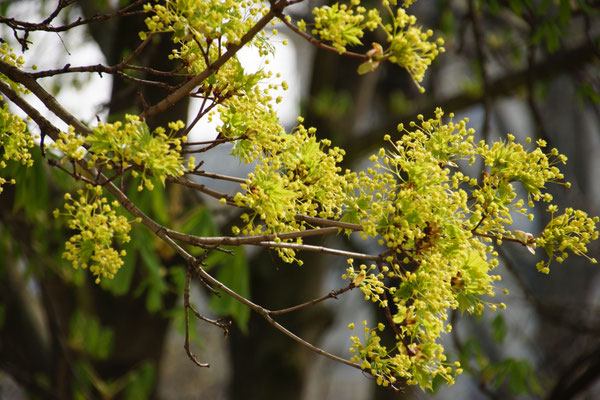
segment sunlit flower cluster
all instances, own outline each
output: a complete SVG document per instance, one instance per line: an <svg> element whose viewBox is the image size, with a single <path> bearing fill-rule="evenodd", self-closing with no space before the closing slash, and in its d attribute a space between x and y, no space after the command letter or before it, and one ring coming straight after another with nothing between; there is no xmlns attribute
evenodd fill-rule
<svg viewBox="0 0 600 400"><path fill-rule="evenodd" d="M408 14L405 9L414 1L405 1L403 6L399 6L396 0L383 0L380 5L387 13L382 17L377 7L368 9L361 5L361 0L352 0L349 5L337 3L312 9L314 16L312 34L329 43L340 53L347 51L347 46L358 46L363 44L361 39L364 35L365 30L373 31L380 27L383 31L388 44L386 48L381 44L373 43L373 50L369 50L366 54L369 58L358 68L360 74L374 71L379 65L380 61L385 60L405 68L422 91L424 90L420 85L424 78L425 72L440 52L444 51L443 39L432 40L433 33L430 29L424 31L418 26L416 17ZM300 20L297 27L301 30L306 30L307 24L304 20Z"/></svg>
<svg viewBox="0 0 600 400"><path fill-rule="evenodd" d="M101 186L86 185L86 189L78 190L75 199L68 193L64 195L67 202L64 206L64 213L57 209L54 212L55 217L64 216L68 218L67 224L68 228L77 231L66 243L66 247L63 257L71 262L74 268L88 269L96 278L96 283L100 283L101 278L112 278L123 264L122 257L126 255L124 250L118 251L114 249L115 238L127 243L130 239L129 233L131 226L126 217L117 214L115 210L120 205L116 200L111 203L102 195L102 190Z"/></svg>
<svg viewBox="0 0 600 400"><path fill-rule="evenodd" d="M591 218L583 211L570 208L566 208L563 215L553 216L558 209L555 205L550 205L549 210L552 214L552 218L539 237L534 240L538 246L544 249L549 257L549 261L541 261L536 264L539 271L545 273L549 273L549 265L553 259L561 263L572 253L581 256L586 256L587 251L587 245L592 240L597 240L599 236L596 226L599 221L598 216ZM596 259L593 258L589 260L593 263L597 263Z"/></svg>
<svg viewBox="0 0 600 400"><path fill-rule="evenodd" d="M63 162L70 161L78 161L83 159L86 154L86 149L83 147L85 143L85 138L76 132L73 126L69 126L68 131L60 133L58 139L50 147L59 150L64 155Z"/></svg>
<svg viewBox="0 0 600 400"><path fill-rule="evenodd" d="M340 54L345 52L348 45L353 46L362 45L361 39L364 35L366 29L372 31L376 29L381 20L376 9L372 9L368 11L365 7L360 6L360 0L353 0L350 5L335 3L330 6L315 7L313 10L314 18L314 28L311 33L319 36L323 40L331 42ZM301 22L301 28L305 28L305 23Z"/></svg>
<svg viewBox="0 0 600 400"><path fill-rule="evenodd" d="M343 159L344 151L336 147L328 148L331 143L327 140L316 140L314 128L306 129L301 123L293 132L271 136L257 135L250 144L254 150L258 163L254 172L249 175L247 181L242 186L245 192L236 194L235 200L239 205L251 208L253 212L242 215L245 226L241 229L245 233L281 233L304 229L305 224L295 218L297 214L335 219L340 218L343 205L351 186L348 179L352 174L341 174L341 169L337 164ZM295 260L292 249L281 249L280 252L286 262Z"/></svg>
<svg viewBox="0 0 600 400"><path fill-rule="evenodd" d="M185 161L181 155L182 143L186 141L186 137L178 138L174 134L185 126L182 121L168 123L169 134L161 126L151 133L147 124L136 116L127 115L124 123L118 121L114 123L100 123L94 128L93 132L84 139L90 146L88 164L95 167L106 166L107 169L113 169L116 165L123 170L131 166L135 166L142 170L141 175L143 185L138 186L138 190L143 190L144 185L149 190L153 189L152 177L164 185L167 176L182 176L185 170ZM140 175L135 169L132 173L134 177Z"/></svg>
<svg viewBox="0 0 600 400"><path fill-rule="evenodd" d="M498 263L497 253L488 242L495 240L500 244L504 238L516 239L533 252L542 246L551 258L562 262L569 252L583 256L587 252L586 243L599 237L595 227L599 218L589 218L584 212L567 209L563 216L552 216L551 222L538 236L510 229L513 212L527 213L534 206L533 200L552 200L544 191L547 183L559 181L562 177L553 160L565 161L555 149L548 156L538 147L531 151L514 142L514 137L488 145L484 142L474 143L473 130L467 128L467 121L443 123L443 111L437 109L436 118L427 120L420 116L419 123L411 123L409 129L399 126L402 135L397 141L386 135L391 150L382 149L372 157L373 167L359 174L354 197L346 209L346 215L363 225L363 237L374 237L387 249L383 253L385 263L377 267L362 265L357 272L351 264L343 277L362 289L365 299L395 310L392 317L398 342L392 351L380 346L376 331L370 331L364 342L354 338L354 358L381 380L381 384L393 383L388 371L397 371L397 376L430 388L434 378L439 375L451 384L460 366L447 364L438 338L452 329L448 321L448 310L454 309L480 314L486 306L493 310L506 307L503 303L496 304L482 300L482 296L495 296L494 282L501 278L490 273ZM460 164L474 164L479 159L485 169L479 178L471 177L460 171ZM527 190L529 201L519 198L512 183L520 182ZM392 368L398 357L404 360L402 369ZM537 265L540 271L547 272L547 261Z"/></svg>
<svg viewBox="0 0 600 400"><path fill-rule="evenodd" d="M238 1L234 0L215 1L195 0L169 0L155 5L145 4L144 8L146 12L155 14L145 20L149 32L170 32L174 42L181 46L181 50L175 50L176 54L186 53L190 48L196 48L196 54L202 58L210 54L212 48L218 48L220 53L226 51L226 46L232 44L239 44L244 34L251 29L257 19L268 12L268 7L267 3L257 0ZM270 46L264 38L265 33L261 33L253 39L253 44L266 53ZM141 36L144 40L147 33L141 32Z"/></svg>

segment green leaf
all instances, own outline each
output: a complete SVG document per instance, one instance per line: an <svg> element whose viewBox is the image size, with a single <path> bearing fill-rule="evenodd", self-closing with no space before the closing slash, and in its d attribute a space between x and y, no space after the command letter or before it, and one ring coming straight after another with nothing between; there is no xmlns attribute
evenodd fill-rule
<svg viewBox="0 0 600 400"><path fill-rule="evenodd" d="M16 180L15 191L15 198L13 206L14 211L23 209L28 219L32 221L37 221L41 212L47 209L49 199L48 184L48 178L44 166L47 163L41 158L40 151L31 151L33 161L32 167L27 167L17 162L7 162L6 174Z"/></svg>
<svg viewBox="0 0 600 400"><path fill-rule="evenodd" d="M137 259L136 241L131 241L122 246L126 253L127 254L123 258L123 264L119 270L115 275L113 279L105 279L101 280L101 286L102 288L110 291L114 296L121 296L129 292L134 272Z"/></svg>
<svg viewBox="0 0 600 400"><path fill-rule="evenodd" d="M249 267L243 249L238 247L234 249L234 255L222 259L223 264L216 277L221 282L240 295L246 298L250 298L250 280ZM250 313L250 309L230 296L224 295L220 297L212 297L210 305L211 309L217 314L224 315L229 315L233 317L242 332L246 332Z"/></svg>
<svg viewBox="0 0 600 400"><path fill-rule="evenodd" d="M359 75L362 75L373 71L378 68L379 64L379 61L374 61L370 59L370 60L367 61L359 65L359 66L357 71Z"/></svg>
<svg viewBox="0 0 600 400"><path fill-rule="evenodd" d="M456 299L458 301L459 309L462 312L475 313L477 305L480 301L476 296L462 292L458 292Z"/></svg>
<svg viewBox="0 0 600 400"><path fill-rule="evenodd" d="M163 276L163 268L154 248L154 241L150 239L146 240L139 238L142 244L140 247L140 255L149 274L144 283L147 285L146 306L149 312L155 312L163 308L162 295L167 289Z"/></svg>
<svg viewBox="0 0 600 400"><path fill-rule="evenodd" d="M155 377L156 373L154 365L149 361L145 361L134 373L130 375L129 380L124 390L122 398L126 400L135 400L150 399L154 386Z"/></svg>
<svg viewBox="0 0 600 400"><path fill-rule="evenodd" d="M507 328L506 324L502 315L498 314L492 321L491 325L493 329L492 335L495 340L499 343L503 342L506 336Z"/></svg>
<svg viewBox="0 0 600 400"><path fill-rule="evenodd" d="M185 221L181 228L182 231L192 235L207 237L210 236L216 236L220 233L212 218L212 214L208 208L204 207L197 207L191 211L188 215L184 217Z"/></svg>
<svg viewBox="0 0 600 400"><path fill-rule="evenodd" d="M83 311L76 311L72 316L70 322L70 330L68 343L71 348L77 350L82 351L97 359L107 359L112 353L114 338L113 340L114 333L110 328L101 326L99 321L96 317L85 314Z"/></svg>
<svg viewBox="0 0 600 400"><path fill-rule="evenodd" d="M474 279L481 279L482 276L487 275L489 268L488 264L482 257L478 251L471 251L464 262L463 267L468 274Z"/></svg>
<svg viewBox="0 0 600 400"><path fill-rule="evenodd" d="M150 191L151 203L153 214L157 222L164 225L169 222L167 201L166 200L166 193L164 187L161 185L154 185L154 190Z"/></svg>

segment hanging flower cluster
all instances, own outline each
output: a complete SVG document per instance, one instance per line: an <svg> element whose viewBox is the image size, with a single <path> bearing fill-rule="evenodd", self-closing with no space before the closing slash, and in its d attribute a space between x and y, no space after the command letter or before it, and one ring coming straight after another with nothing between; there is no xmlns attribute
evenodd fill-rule
<svg viewBox="0 0 600 400"><path fill-rule="evenodd" d="M18 162L28 167L33 165L32 155L29 150L35 146L34 137L28 132L26 123L19 117L11 113L6 103L0 109L0 150L2 153L2 159L0 159L0 170L6 168L6 161L11 160ZM15 180L0 177L0 194L3 190L2 186L7 183L15 184ZM1 102L3 97L0 97Z"/></svg>
<svg viewBox="0 0 600 400"><path fill-rule="evenodd" d="M77 197L73 198L68 192L64 197L67 202L64 206L64 213L57 209L53 212L55 217L64 216L68 218L67 226L71 229L77 231L66 243L66 247L63 257L72 263L73 267L87 269L96 277L96 283L100 283L101 278L112 278L123 264L122 257L126 255L124 250L118 251L114 249L114 242L116 238L123 242L130 241L129 232L131 228L130 223L126 217L117 214L115 210L120 206L116 200L111 203L102 195L102 187L87 184L85 189L77 190Z"/></svg>

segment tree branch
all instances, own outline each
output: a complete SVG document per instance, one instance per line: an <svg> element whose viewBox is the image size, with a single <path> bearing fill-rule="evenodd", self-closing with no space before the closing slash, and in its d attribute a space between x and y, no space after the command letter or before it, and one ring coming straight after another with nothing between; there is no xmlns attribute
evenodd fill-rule
<svg viewBox="0 0 600 400"><path fill-rule="evenodd" d="M268 24L275 17L277 13L283 10L289 3L285 0L280 0L271 4L271 9L242 37L239 43L235 44L230 44L227 51L221 56L207 67L205 70L188 81L177 90L169 95L158 103L150 107L139 115L142 118L147 118L160 113L166 110L186 96L197 86L215 72L223 65Z"/></svg>

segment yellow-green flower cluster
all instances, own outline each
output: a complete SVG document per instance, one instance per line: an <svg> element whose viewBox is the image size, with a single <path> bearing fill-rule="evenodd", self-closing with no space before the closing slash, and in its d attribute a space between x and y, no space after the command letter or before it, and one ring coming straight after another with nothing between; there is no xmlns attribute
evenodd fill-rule
<svg viewBox="0 0 600 400"><path fill-rule="evenodd" d="M178 138L174 136L176 132L184 127L183 122L179 121L169 123L169 135L163 127L156 128L152 134L146 123L134 115L126 115L124 124L120 121L113 123L100 123L94 128L93 132L84 139L89 145L90 156L87 165L97 167L105 165L109 170L117 166L123 170L131 166L136 166L142 169L141 175L144 186L149 190L153 189L152 178L146 173L150 172L151 176L159 180L163 185L167 176L180 176L184 174L185 168L185 159L181 156L182 142L187 141L186 137ZM134 170L131 174L138 176L138 172ZM138 190L143 190L143 186L139 185Z"/></svg>
<svg viewBox="0 0 600 400"><path fill-rule="evenodd" d="M335 3L330 6L315 7L313 10L314 18L314 28L311 32L315 35L319 35L321 39L332 43L340 54L345 52L347 45L353 46L362 45L361 39L364 35L365 28L371 31L376 29L381 20L376 9L372 9L368 11L365 7L360 6L360 0L351 0L350 5ZM305 29L305 23L301 22L300 27Z"/></svg>
<svg viewBox="0 0 600 400"><path fill-rule="evenodd" d="M257 0L238 1L234 0L213 1L199 0L170 0L153 5L147 4L143 7L146 12L155 14L145 20L149 31L154 33L165 32L171 32L173 41L182 47L173 51L179 55L189 52L190 48L195 48L194 53L203 61L207 61L204 56L216 54L212 53L212 49L217 49L219 54L225 53L227 45L240 43L242 37L251 29L258 17L262 16L268 12L267 3ZM263 52L269 51L269 45L264 39L264 33L261 33L251 42ZM147 33L143 32L139 35L144 39ZM195 62L188 57L187 61ZM210 58L210 62L215 60Z"/></svg>
<svg viewBox="0 0 600 400"><path fill-rule="evenodd" d="M296 214L336 219L340 217L350 186L348 176L340 174L341 170L337 164L343 159L344 151L336 147L327 149L330 144L328 140L317 141L314 128L306 129L301 123L293 133L283 133L269 137L259 133L248 143L252 147L251 154L257 156L258 163L254 172L249 175L247 181L242 186L245 192L236 194L235 200L238 205L251 208L252 212L241 216L246 224L242 229L245 234L274 233L281 233L304 229L306 224L295 219ZM279 251L286 262L295 260L293 250L288 249Z"/></svg>
<svg viewBox="0 0 600 400"><path fill-rule="evenodd" d="M28 167L33 166L33 160L29 149L35 146L34 137L28 132L26 123L19 117L11 113L5 103L0 109L0 149L3 153L0 162L0 169L6 168L6 161L13 160L18 162ZM15 184L14 179L9 180L0 176L0 194L3 190L2 186L6 183ZM3 99L0 96L0 101Z"/></svg>
<svg viewBox="0 0 600 400"><path fill-rule="evenodd" d="M367 268L366 264L361 264L358 272L355 271L353 266L348 267L345 274L341 277L344 279L350 279L352 283L362 291L365 295L364 299L367 301L371 301L378 304L383 307L387 306L389 303L380 296L384 293L384 287L383 280L385 277L384 273L375 274L367 272L376 269L376 265L371 265ZM383 267L387 270L389 267Z"/></svg>
<svg viewBox="0 0 600 400"><path fill-rule="evenodd" d="M221 101L218 111L222 124L216 129L223 137L241 139L235 142L233 154L246 163L251 162L260 156L264 147L268 147L268 142L275 140L285 132L272 105L273 99L270 92L280 87L284 89L288 86L286 82L276 83L272 82L268 84L264 83L272 78L272 73L260 70L253 74L246 75L238 59L232 59L216 76L217 85L224 87L231 87L232 96Z"/></svg>
<svg viewBox="0 0 600 400"><path fill-rule="evenodd" d="M432 389L432 378L440 376L449 384L454 383L455 375L463 372L458 361L452 364L447 363L442 346L435 343L412 344L407 346L399 342L393 347L389 349L381 344L381 340L378 331L383 331L386 325L379 323L376 330L368 327L367 321L362 321L364 342L357 336L351 336L352 347L348 350L353 354L351 361L359 363L362 369L376 377L376 383L381 386L386 387L395 383L400 380L405 380L407 384L412 385L418 384L423 388ZM351 331L355 329L354 322L348 326Z"/></svg>
<svg viewBox="0 0 600 400"><path fill-rule="evenodd" d="M387 40L390 48L386 50L385 55L389 57L389 61L406 69L422 91L424 90L419 84L423 80L425 72L431 64L440 51L444 51L443 45L444 41L440 38L432 42L433 30L422 31L421 27L416 26L417 21L415 16L408 15L402 7L397 7L395 15L386 0L382 2L392 17L392 22L384 25L384 29L387 35Z"/></svg>
<svg viewBox="0 0 600 400"><path fill-rule="evenodd" d="M25 63L24 59L21 56L17 56L7 42L3 42L0 46L0 60L9 64L16 67L21 68ZM21 84L14 82L5 75L0 73L0 80L8 83L11 87L11 89L18 93L25 94L29 91Z"/></svg>
<svg viewBox="0 0 600 400"><path fill-rule="evenodd" d="M530 152L526 151L521 144L515 142L515 137L509 133L508 140L495 142L491 147L481 141L476 152L481 155L486 165L491 167L490 175L502 176L503 180L500 184L516 181L520 182L534 200L550 202L553 197L548 193L541 194L546 183L559 182L565 177L555 165L559 163L566 164L567 157L559 153L555 147L549 154L545 154L542 149L546 146L546 142L540 138L537 142L538 147Z"/></svg>
<svg viewBox="0 0 600 400"><path fill-rule="evenodd" d="M62 152L64 156L63 160L82 160L86 154L86 150L83 146L85 145L85 138L82 136L76 133L74 127L70 126L69 125L68 132L61 132L58 139L50 147L55 148Z"/></svg>
<svg viewBox="0 0 600 400"><path fill-rule="evenodd" d="M362 6L360 0L351 0L349 5L340 3L318 7L313 9L314 18L312 34L329 43L340 53L344 53L348 46L362 45L361 39L364 35L365 30L373 31L380 27L385 34L388 45L386 49L380 43L373 43L373 48L366 53L368 59L359 68L359 73L366 73L375 70L379 65L380 61L387 60L406 69L420 89L425 90L419 85L424 78L425 72L439 53L443 51L443 39L432 40L433 33L430 29L424 31L418 26L416 17L408 14L405 9L414 1L405 1L403 6L398 5L397 0L383 0L381 4L387 12L386 18L382 18L377 8L368 9ZM306 30L307 23L301 19L298 24L299 30Z"/></svg>
<svg viewBox="0 0 600 400"><path fill-rule="evenodd" d="M540 237L536 239L537 246L544 248L549 258L548 262L541 261L536 264L537 268L540 272L549 273L549 266L553 258L560 264L568 257L569 253L587 257L587 244L592 240L598 239L599 234L595 227L599 221L598 216L591 218L583 211L570 208L566 208L564 214L558 216L554 216L554 212L559 211L555 205L550 205L549 210L552 214L551 220L542 232ZM596 259L593 258L589 260L593 263L597 263Z"/></svg>
<svg viewBox="0 0 600 400"><path fill-rule="evenodd" d="M57 208L54 212L55 217L64 216L68 218L67 226L71 229L77 231L66 243L66 249L62 256L71 262L74 268L88 268L96 278L96 283L100 283L101 278L113 278L123 263L122 257L126 255L124 249L119 252L113 248L115 238L127 243L130 239L129 232L131 227L127 218L116 214L115 209L120 205L116 201L109 203L107 199L102 196L102 190L101 186L86 185L86 190L77 190L77 197L73 198L70 194L64 194L67 202L64 206L65 212L61 213Z"/></svg>
<svg viewBox="0 0 600 400"><path fill-rule="evenodd" d="M353 338L354 359L377 377L381 384L390 384L400 377L424 387L431 387L432 379L439 375L451 383L460 366L446 364L442 346L437 343L442 334L451 330L448 320L448 310L453 309L480 314L486 306L493 310L506 307L503 303L495 304L482 301L481 296L495 296L494 282L501 278L490 273L498 263L496 251L488 243L494 239L500 242L506 237L520 241L533 252L536 246L545 248L551 259L564 260L568 252L583 255L587 252L587 242L599 238L596 229L597 218L589 218L584 212L567 209L564 215L554 218L538 237L524 232L509 230L513 212L527 213L534 200L552 201L551 197L544 192L546 183L559 181L563 177L555 164L566 160L555 149L548 156L538 147L531 151L514 142L513 136L490 146L483 142L474 144L473 130L467 128L467 121L442 123L443 112L438 109L435 118L427 120L419 115L419 123L411 123L409 129L399 126L402 137L394 142L389 135L385 139L391 146L390 150L382 149L370 158L375 164L353 182L355 197L347 199L344 219L363 224L362 236L379 238L379 243L387 248L383 253L386 262L377 267L362 265L357 272L351 264L343 278L348 279L362 290L366 299L396 311L392 316L398 343L391 351L381 346L376 331L369 331L363 343ZM481 158L485 170L480 178L469 177L458 169L460 163L472 163ZM513 182L521 182L532 199L518 198ZM541 262L537 268L547 273L546 262ZM549 211L556 212L555 205Z"/></svg>

